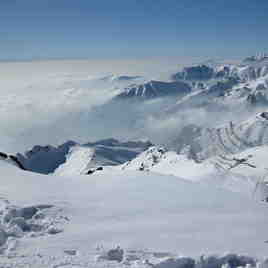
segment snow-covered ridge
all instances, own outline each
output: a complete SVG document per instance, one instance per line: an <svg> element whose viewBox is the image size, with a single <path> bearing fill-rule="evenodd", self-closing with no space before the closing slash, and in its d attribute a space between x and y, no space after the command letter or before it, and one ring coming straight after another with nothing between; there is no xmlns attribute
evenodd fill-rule
<svg viewBox="0 0 268 268"><path fill-rule="evenodd" d="M207 65L199 65L186 67L180 72L176 73L171 76L172 80L188 83L195 90L193 95L187 94L183 101L179 100L176 106L186 108L192 106L212 107L216 105L220 106L220 104L227 108L233 105L240 105L243 103L244 107L249 104L256 105L267 105L268 101L267 95L268 83L268 58L266 57L252 61L244 61L238 64L230 64L213 66ZM199 90L198 94L196 94L196 90Z"/></svg>
<svg viewBox="0 0 268 268"><path fill-rule="evenodd" d="M72 174L85 174L91 168L103 166L119 165L136 157L140 153L150 147L152 144L147 141L131 141L121 142L115 139L104 139L96 142L81 144L71 141L69 141L57 147L51 146L35 146L30 150L22 154L17 154L17 157L27 170L44 174L48 174L56 172L56 174L66 174L66 172Z"/></svg>

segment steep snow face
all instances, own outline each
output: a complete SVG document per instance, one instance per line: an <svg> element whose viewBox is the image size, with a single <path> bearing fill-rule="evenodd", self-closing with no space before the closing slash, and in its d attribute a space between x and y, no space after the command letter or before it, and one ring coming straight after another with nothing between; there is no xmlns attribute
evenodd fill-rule
<svg viewBox="0 0 268 268"><path fill-rule="evenodd" d="M187 83L181 82L169 82L155 81L151 81L140 85L132 85L125 89L124 90L123 92L119 94L116 98L121 99L129 99L134 98L145 99L149 99L163 97L176 96L181 97L191 92L191 88Z"/></svg>
<svg viewBox="0 0 268 268"><path fill-rule="evenodd" d="M59 174L68 174L73 175L84 174L91 168L110 165L119 165L136 157L140 153L149 148L152 144L147 141L134 141L120 142L114 139L107 139L82 145L71 141L65 143L57 147L49 146L35 146L24 154L17 154L17 158L24 166L28 170L44 174L54 173Z"/></svg>
<svg viewBox="0 0 268 268"><path fill-rule="evenodd" d="M49 204L58 211L58 219L66 219L61 226L61 233L53 232L49 233L45 227L55 210L44 211L44 220L39 219L38 224L44 227L42 235L24 234L20 237L5 240L0 261L1 265L28 265L32 267L59 267L64 264L73 268L78 263L83 267L101 267L109 264L106 262L100 263L96 258L99 253L96 248L112 249L117 245L124 249L125 255L147 248L153 252L175 252L185 256L200 256L204 254L220 254L224 252L233 252L261 257L266 256L267 252L267 247L265 235L267 228L268 213L266 204L256 203L252 199L242 195L210 186L189 182L174 176L151 174L146 172L112 171L108 174L101 174L89 176L73 176L67 178L62 176L46 176L24 172L0 162L1 171L3 175L1 182L1 188L4 194L3 204L8 202L16 207L19 211L26 207L37 207L41 204ZM130 265L135 265L134 261L130 260ZM18 226L19 221L13 223Z"/></svg>

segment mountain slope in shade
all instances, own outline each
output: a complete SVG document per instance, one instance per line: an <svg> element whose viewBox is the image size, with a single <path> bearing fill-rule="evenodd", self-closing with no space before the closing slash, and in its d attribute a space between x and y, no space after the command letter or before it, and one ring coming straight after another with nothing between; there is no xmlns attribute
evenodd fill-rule
<svg viewBox="0 0 268 268"><path fill-rule="evenodd" d="M123 92L116 96L117 99L129 99L133 98L144 99L148 99L173 96L181 97L191 92L191 88L187 83L181 82L170 82L156 81L152 80L143 84L137 85L132 85L126 88L125 88Z"/></svg>

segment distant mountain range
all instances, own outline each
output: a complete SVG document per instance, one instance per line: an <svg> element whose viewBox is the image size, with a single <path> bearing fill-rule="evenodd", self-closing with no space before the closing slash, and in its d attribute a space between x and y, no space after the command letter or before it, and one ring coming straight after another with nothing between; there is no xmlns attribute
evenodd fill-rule
<svg viewBox="0 0 268 268"><path fill-rule="evenodd" d="M203 163L210 159L229 155L233 156L255 148L268 145L268 94L268 57L264 55L259 57L250 57L237 64L227 64L221 65L203 64L187 67L180 71L171 75L169 81L146 80L141 76L111 76L100 79L113 83L121 83L117 94L108 102L99 107L99 111L112 117L113 113L109 114L105 109L110 106L111 112L116 106L120 114L124 114L125 122L129 121L130 126L137 119L149 113L156 117L175 120L183 111L197 108L201 108L207 111L208 121L213 114L219 115L219 122L224 122L217 125L210 124L205 125L200 122L188 122L186 118L182 125L178 121L178 130L170 136L163 137L163 147L152 147L152 142L134 141L124 142L114 139L107 139L85 144L69 141L57 147L51 146L35 146L30 150L22 154L17 154L16 159L27 170L45 174L53 173L62 175L75 174L86 174L108 166L119 166L123 169L133 168L144 171L161 162L167 157L187 159L196 163ZM161 100L161 107L158 102L154 103L154 109L148 110L141 108L146 106L147 102L155 99ZM122 125L120 116L117 123ZM124 112L119 109L130 108ZM144 164L140 159L147 159ZM125 102L127 106L122 106Z"/></svg>

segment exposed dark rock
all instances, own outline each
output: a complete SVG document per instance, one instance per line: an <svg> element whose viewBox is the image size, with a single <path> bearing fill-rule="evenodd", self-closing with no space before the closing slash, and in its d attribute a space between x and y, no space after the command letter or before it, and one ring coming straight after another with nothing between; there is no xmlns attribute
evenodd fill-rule
<svg viewBox="0 0 268 268"><path fill-rule="evenodd" d="M19 168L23 170L27 170L21 162L16 156L10 155L9 158L15 162Z"/></svg>
<svg viewBox="0 0 268 268"><path fill-rule="evenodd" d="M268 120L268 112L263 112L259 115L262 117L263 117L263 118Z"/></svg>
<svg viewBox="0 0 268 268"><path fill-rule="evenodd" d="M244 267L248 264L255 266L256 262L253 258L245 256L241 256L234 254L229 254L225 256L222 259L223 264L227 264L228 263L230 267L231 268Z"/></svg>
<svg viewBox="0 0 268 268"><path fill-rule="evenodd" d="M64 250L64 254L65 253L68 255L73 256L77 255L78 251L77 253L77 250Z"/></svg>
<svg viewBox="0 0 268 268"><path fill-rule="evenodd" d="M258 91L266 90L267 89L265 85L263 84L259 84L256 88L257 92Z"/></svg>
<svg viewBox="0 0 268 268"><path fill-rule="evenodd" d="M35 206L31 206L29 207L25 207L20 209L19 212L20 216L27 220L33 218L33 217L38 211L38 210Z"/></svg>
<svg viewBox="0 0 268 268"><path fill-rule="evenodd" d="M62 232L64 230L60 229L56 228L58 227L52 226L48 229L48 233L52 235L54 235Z"/></svg>
<svg viewBox="0 0 268 268"><path fill-rule="evenodd" d="M0 152L0 157L6 159L8 158L8 155L2 152Z"/></svg>
<svg viewBox="0 0 268 268"><path fill-rule="evenodd" d="M1 228L0 229L0 246L4 245L8 237L6 232Z"/></svg>
<svg viewBox="0 0 268 268"><path fill-rule="evenodd" d="M121 262L122 261L124 256L124 252L123 249L122 249L119 247L115 248L117 249L112 249L108 251L107 256L108 256L108 260Z"/></svg>
<svg viewBox="0 0 268 268"><path fill-rule="evenodd" d="M218 71L215 75L216 78L225 78L229 76L230 72L230 68L228 66L224 66L222 70Z"/></svg>

